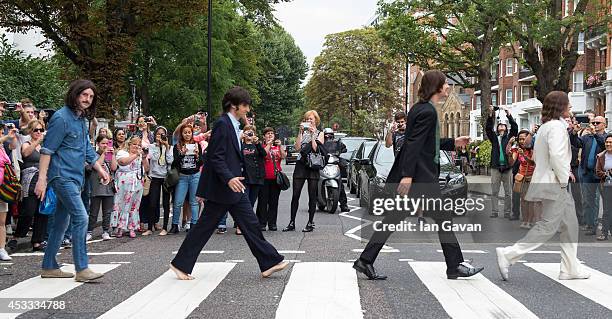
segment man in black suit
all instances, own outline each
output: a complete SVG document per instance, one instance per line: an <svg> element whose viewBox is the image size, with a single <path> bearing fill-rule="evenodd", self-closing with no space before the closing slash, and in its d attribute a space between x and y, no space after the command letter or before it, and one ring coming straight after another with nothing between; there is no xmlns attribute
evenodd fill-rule
<svg viewBox="0 0 612 319"><path fill-rule="evenodd" d="M439 156L440 150L453 150L458 146L464 146L469 143L469 137L460 137L456 139L440 139L440 133L437 112L433 104L447 97L449 88L444 74L437 70L430 70L424 74L418 94L420 101L412 107L407 115L404 143L399 152L389 173L387 180L387 185L398 185L395 191L401 196L410 194L411 197L441 198L441 192L439 186ZM470 277L482 271L482 267L476 268L464 261L459 243L452 231L444 231L441 226L438 233L447 266L447 278ZM388 231L375 231L359 259L355 261L353 268L362 273L372 280L385 280L386 276L376 274L373 264L382 248L392 232ZM408 213L389 212L382 221L382 225L394 225L398 224L407 217ZM440 227L442 222L450 220L451 212L429 212Z"/></svg>
<svg viewBox="0 0 612 319"><path fill-rule="evenodd" d="M257 260L263 277L268 277L278 271L284 270L288 264L272 245L265 240L259 226L258 219L254 213L243 183L243 162L240 141L239 119L243 118L250 111L251 99L249 93L241 87L234 87L227 92L223 99L223 114L214 124L205 159L203 172L199 182L197 193L198 197L204 199L204 210L196 225L190 230L170 266L180 280L194 279L190 275L201 251L215 230L222 216L229 211L241 230L253 255Z"/></svg>

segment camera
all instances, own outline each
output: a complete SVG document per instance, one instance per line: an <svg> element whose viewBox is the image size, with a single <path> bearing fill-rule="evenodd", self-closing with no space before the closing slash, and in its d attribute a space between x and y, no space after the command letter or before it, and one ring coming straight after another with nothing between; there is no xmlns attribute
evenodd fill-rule
<svg viewBox="0 0 612 319"><path fill-rule="evenodd" d="M253 137L254 135L254 133L253 132L249 132L245 134L249 137Z"/></svg>
<svg viewBox="0 0 612 319"><path fill-rule="evenodd" d="M148 116L150 117L145 117L145 119L144 119L146 123L150 123L154 121L153 120L152 117Z"/></svg>
<svg viewBox="0 0 612 319"><path fill-rule="evenodd" d="M304 122L302 123L301 124L304 129L309 129L310 127L310 122Z"/></svg>
<svg viewBox="0 0 612 319"><path fill-rule="evenodd" d="M162 141L167 141L167 137L166 134L161 134L160 138L161 138Z"/></svg>
<svg viewBox="0 0 612 319"><path fill-rule="evenodd" d="M500 109L500 107L498 106L493 106L493 110L495 111L499 111Z"/></svg>
<svg viewBox="0 0 612 319"><path fill-rule="evenodd" d="M18 104L17 102L6 102L4 105L4 106L7 110L11 110L11 111L15 110Z"/></svg>

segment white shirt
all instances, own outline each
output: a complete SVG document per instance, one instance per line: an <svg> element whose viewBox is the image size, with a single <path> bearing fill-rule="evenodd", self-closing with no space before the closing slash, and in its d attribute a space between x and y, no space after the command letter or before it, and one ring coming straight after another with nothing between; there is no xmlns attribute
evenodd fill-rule
<svg viewBox="0 0 612 319"><path fill-rule="evenodd" d="M240 135L241 131L239 127L240 125L240 124L239 120L234 117L234 115L228 112L229 113L227 113L230 119L235 130L236 136L238 143L240 149L241 147Z"/></svg>

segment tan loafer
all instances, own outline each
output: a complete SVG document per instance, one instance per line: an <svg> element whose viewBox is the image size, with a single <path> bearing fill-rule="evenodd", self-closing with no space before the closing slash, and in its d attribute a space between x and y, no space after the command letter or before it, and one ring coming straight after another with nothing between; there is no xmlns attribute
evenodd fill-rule
<svg viewBox="0 0 612 319"><path fill-rule="evenodd" d="M165 236L169 233L164 229L162 229L162 230L159 234L159 236Z"/></svg>
<svg viewBox="0 0 612 319"><path fill-rule="evenodd" d="M93 271L89 268L88 268L76 273L76 275L75 280L79 282L90 282L98 279L103 277L104 273L97 273Z"/></svg>
<svg viewBox="0 0 612 319"><path fill-rule="evenodd" d="M281 271L285 269L290 264L287 262L283 261L263 272L262 273L262 277L266 278L270 277L273 273Z"/></svg>
<svg viewBox="0 0 612 319"><path fill-rule="evenodd" d="M145 231L143 234L142 232L142 236L148 236L153 234L154 233L150 230Z"/></svg>
<svg viewBox="0 0 612 319"><path fill-rule="evenodd" d="M69 272L65 272L60 269L43 269L41 275L42 278L70 278L74 277L74 274Z"/></svg>

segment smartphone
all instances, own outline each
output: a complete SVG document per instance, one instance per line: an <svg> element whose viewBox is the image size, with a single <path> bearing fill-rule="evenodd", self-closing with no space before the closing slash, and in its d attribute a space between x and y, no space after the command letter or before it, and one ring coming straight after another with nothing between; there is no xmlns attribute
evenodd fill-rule
<svg viewBox="0 0 612 319"><path fill-rule="evenodd" d="M187 150L186 155L194 155L195 153L196 145L194 144L187 144L186 146Z"/></svg>

